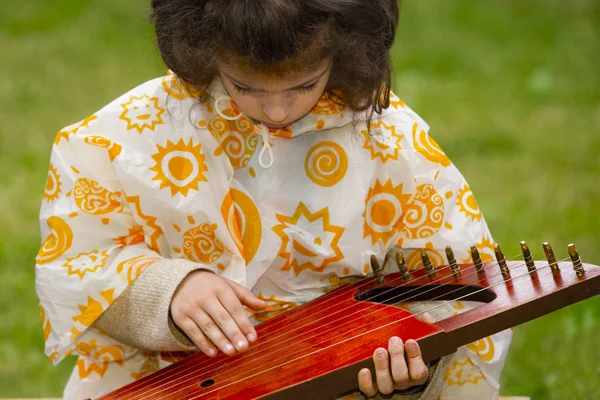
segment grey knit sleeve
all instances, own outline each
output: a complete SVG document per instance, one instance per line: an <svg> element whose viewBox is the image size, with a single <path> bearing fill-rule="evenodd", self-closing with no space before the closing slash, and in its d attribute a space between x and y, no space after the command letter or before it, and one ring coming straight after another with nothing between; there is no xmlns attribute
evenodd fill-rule
<svg viewBox="0 0 600 400"><path fill-rule="evenodd" d="M214 271L204 265L180 259L162 259L151 264L143 270L140 275L102 315L93 325L124 344L151 351L187 351L194 350L195 346L174 324L169 314L171 300L175 291L179 285L189 273L199 270Z"/></svg>

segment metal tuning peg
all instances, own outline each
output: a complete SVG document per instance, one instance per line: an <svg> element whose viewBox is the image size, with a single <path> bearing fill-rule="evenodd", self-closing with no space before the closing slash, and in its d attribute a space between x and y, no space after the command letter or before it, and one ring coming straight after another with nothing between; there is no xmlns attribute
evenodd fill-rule
<svg viewBox="0 0 600 400"><path fill-rule="evenodd" d="M521 241L520 243L524 259L525 262L529 272L531 273L537 271L535 265L530 249L529 249L527 244L525 241Z"/></svg>
<svg viewBox="0 0 600 400"><path fill-rule="evenodd" d="M568 247L569 254L573 264L573 267L578 277L579 276L583 276L584 272L585 272L582 263L581 259L576 249L574 244L569 244Z"/></svg>
<svg viewBox="0 0 600 400"><path fill-rule="evenodd" d="M451 247L447 246L445 250L449 265L454 276L456 277L456 276L460 275L461 271L460 272L460 267L457 263L455 256Z"/></svg>
<svg viewBox="0 0 600 400"><path fill-rule="evenodd" d="M494 249L497 261L499 265L502 274L505 279L510 277L510 271L508 267L506 262L505 257L498 244L494 242Z"/></svg>
<svg viewBox="0 0 600 400"><path fill-rule="evenodd" d="M377 285L382 285L384 282L384 278L383 271L375 255L371 255L370 262L371 260L371 265Z"/></svg>
<svg viewBox="0 0 600 400"><path fill-rule="evenodd" d="M401 273L404 280L407 281L409 280L410 276L402 251L400 251L400 250L396 252L396 262L400 273Z"/></svg>
<svg viewBox="0 0 600 400"><path fill-rule="evenodd" d="M435 274L435 270L427 254L426 249L420 249L421 256L424 267L429 277L431 277Z"/></svg>
<svg viewBox="0 0 600 400"><path fill-rule="evenodd" d="M472 259L478 273L484 272L484 270L481 258L479 252L476 247L477 246L471 246L470 250Z"/></svg>
<svg viewBox="0 0 600 400"><path fill-rule="evenodd" d="M548 242L543 242L543 247L545 255L550 267L553 274L560 274L560 270L554 254L553 250L551 246Z"/></svg>

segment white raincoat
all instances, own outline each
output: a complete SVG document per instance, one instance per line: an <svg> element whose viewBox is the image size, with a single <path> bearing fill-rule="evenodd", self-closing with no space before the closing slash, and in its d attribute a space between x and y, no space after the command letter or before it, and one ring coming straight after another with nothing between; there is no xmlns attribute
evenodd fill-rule
<svg viewBox="0 0 600 400"><path fill-rule="evenodd" d="M210 100L202 104L171 74L142 84L84 120L63 129L55 138L40 217L43 243L36 260L36 281L48 357L56 364L71 353L79 357L64 396L77 399L105 393L177 361L175 354L149 352L126 346L91 326L148 264L160 258L183 258L218 268L222 276L241 283L270 304L269 311L253 315L256 322L320 296L345 280L370 274L369 259L374 254L381 261L388 251L401 246L410 268L420 268L419 248L427 248L434 265L446 264L442 249L451 244L459 262L469 260L468 248L475 243L485 260L493 256L492 239L471 191L461 174L427 133L428 125L394 95L389 108L372 122L370 136L363 121L353 125L354 112L331 101L326 93L310 113L283 130L274 131L253 122L235 110L218 78L209 88ZM498 381L512 335L510 329L460 349L448 371L441 399L474 396L484 388L497 395ZM470 306L456 301L447 307L446 315L465 310Z"/></svg>

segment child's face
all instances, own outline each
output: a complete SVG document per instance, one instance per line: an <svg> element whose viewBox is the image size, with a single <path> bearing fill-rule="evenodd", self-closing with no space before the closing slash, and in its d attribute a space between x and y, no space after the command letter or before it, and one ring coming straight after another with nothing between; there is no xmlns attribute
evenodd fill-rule
<svg viewBox="0 0 600 400"><path fill-rule="evenodd" d="M271 128L278 129L289 125L302 117L312 110L319 100L327 85L331 70L331 60L324 60L318 67L311 71L305 72L288 73L278 77L261 74L254 74L224 63L219 63L219 73L226 90L244 115L259 121Z"/></svg>

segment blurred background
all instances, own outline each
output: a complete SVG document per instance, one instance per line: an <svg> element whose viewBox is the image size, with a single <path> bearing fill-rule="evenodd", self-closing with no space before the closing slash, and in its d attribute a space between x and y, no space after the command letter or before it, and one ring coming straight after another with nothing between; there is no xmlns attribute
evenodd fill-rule
<svg viewBox="0 0 600 400"><path fill-rule="evenodd" d="M584 261L600 264L600 2L596 0L429 0L404 2L398 39L394 49L396 92L432 126L431 133L469 181L494 236L508 256L519 252L519 240L527 240L537 259L542 259L541 242L550 241L559 259L567 256L566 245L574 241ZM34 285L34 259L40 243L37 215L41 201L53 138L60 128L89 115L119 95L165 71L154 45L152 27L147 21L149 0L28 0L16 1L0 0L0 397L58 397L75 362L71 359L54 368L43 353L42 332ZM518 327L503 376L501 394L524 395L537 399L600 399L600 298L596 297Z"/></svg>

